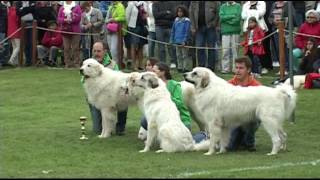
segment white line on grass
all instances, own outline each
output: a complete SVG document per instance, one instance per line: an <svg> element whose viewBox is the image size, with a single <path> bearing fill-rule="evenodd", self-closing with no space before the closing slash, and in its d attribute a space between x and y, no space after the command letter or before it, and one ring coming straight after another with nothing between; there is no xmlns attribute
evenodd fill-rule
<svg viewBox="0 0 320 180"><path fill-rule="evenodd" d="M222 170L207 171L203 171L187 173L182 173L177 176L180 178L185 178L198 175L202 175L211 174L215 172L238 172L252 170L262 170L280 168L280 167L297 166L311 165L315 166L318 165L319 162L320 164L320 159L317 160L294 163L291 162L279 164L275 165L267 166L245 167L247 168L237 168Z"/></svg>

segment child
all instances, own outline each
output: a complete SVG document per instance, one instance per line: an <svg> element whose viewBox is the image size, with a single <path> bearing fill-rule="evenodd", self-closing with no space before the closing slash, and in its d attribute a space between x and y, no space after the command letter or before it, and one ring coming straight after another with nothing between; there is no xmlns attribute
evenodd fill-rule
<svg viewBox="0 0 320 180"><path fill-rule="evenodd" d="M318 53L317 52L316 39L314 38L309 38L305 47L303 50L304 55L303 56L301 62L299 66L299 69L298 74L304 74L316 72L318 71L315 69L314 68L314 63L319 57ZM296 62L298 62L297 60Z"/></svg>
<svg viewBox="0 0 320 180"><path fill-rule="evenodd" d="M188 61L188 49L184 47L187 43L189 36L190 32L191 22L189 18L188 17L188 10L183 6L178 6L176 10L176 16L177 16L172 27L170 39L170 43L181 45L176 47L177 62L177 66L178 72L184 72L188 71L187 67L189 62Z"/></svg>
<svg viewBox="0 0 320 180"><path fill-rule="evenodd" d="M249 56L251 60L252 64L252 73L254 74L255 78L260 78L261 76L261 68L260 57L265 54L265 51L262 42L261 44L261 39L264 38L264 32L261 27L260 28L255 17L250 17L248 21L248 30L245 34L244 41L242 44L244 47L244 54Z"/></svg>

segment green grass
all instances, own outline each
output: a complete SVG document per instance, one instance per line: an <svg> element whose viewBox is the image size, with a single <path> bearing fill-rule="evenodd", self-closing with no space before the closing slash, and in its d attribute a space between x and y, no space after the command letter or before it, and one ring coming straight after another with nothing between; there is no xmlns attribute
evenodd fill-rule
<svg viewBox="0 0 320 180"><path fill-rule="evenodd" d="M137 139L137 135L141 114L136 106L129 108L128 117L125 136L113 136L108 139L100 139L91 132L92 126L91 118L89 118L86 127L89 140L80 142L80 125L79 116L91 117L86 103L84 91L80 83L78 70L49 69L45 68L15 68L17 69L0 70L0 178L113 178L117 177L126 178L168 177L215 178L220 177L225 178L240 177L244 178L263 177L279 178L300 177L320 178L320 169L319 165L320 153L319 128L320 124L319 117L320 98L318 90L299 90L297 108L295 112L295 125L285 121L285 129L288 134L288 151L282 152L275 156L270 157L265 155L272 150L270 138L263 129L259 128L256 139L257 152L238 151L221 155L203 156L203 152L194 152L167 154L157 154L153 151L144 154L137 152L145 147L143 143ZM261 80L264 84L269 85L275 78L273 71ZM174 74L177 80L182 80L181 75ZM195 132L199 129L194 125L192 130ZM232 75L223 75L228 80ZM319 160L312 165L310 161Z"/></svg>

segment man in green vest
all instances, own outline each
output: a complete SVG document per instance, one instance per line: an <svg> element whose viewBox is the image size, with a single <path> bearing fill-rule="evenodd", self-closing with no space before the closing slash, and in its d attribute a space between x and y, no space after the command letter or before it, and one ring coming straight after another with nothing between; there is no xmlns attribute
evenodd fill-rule
<svg viewBox="0 0 320 180"><path fill-rule="evenodd" d="M94 43L92 50L93 58L95 59L100 63L107 67L116 71L119 71L119 68L116 62L111 59L109 54L108 51L108 47L105 43L101 41L98 41ZM89 106L93 122L93 130L95 133L100 134L102 130L102 120L101 111L99 110L91 104L89 102ZM128 108L124 111L120 112L119 111L117 115L118 119L116 126L116 134L120 136L124 134L126 122ZM84 78L81 79L82 83L84 82Z"/></svg>

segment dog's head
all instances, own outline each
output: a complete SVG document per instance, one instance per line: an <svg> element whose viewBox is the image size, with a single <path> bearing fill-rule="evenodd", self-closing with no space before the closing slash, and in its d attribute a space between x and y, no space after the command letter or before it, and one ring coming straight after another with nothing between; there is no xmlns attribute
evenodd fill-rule
<svg viewBox="0 0 320 180"><path fill-rule="evenodd" d="M185 73L183 74L184 78L186 81L191 83L194 84L196 88L205 88L209 85L210 79L210 72L212 72L208 69L203 67L196 67L190 72Z"/></svg>
<svg viewBox="0 0 320 180"><path fill-rule="evenodd" d="M141 73L137 72L133 72L129 74L129 75L124 83L123 85L122 83L121 90L125 93L123 94L130 95L134 95L137 93L134 93L139 91L136 89L140 89L140 87L136 86L135 87L133 83L137 80L141 78L140 77L143 75Z"/></svg>
<svg viewBox="0 0 320 180"><path fill-rule="evenodd" d="M80 74L84 76L87 80L87 78L92 78L97 77L101 75L104 68L105 67L96 60L91 58L84 60L83 64L80 69Z"/></svg>
<svg viewBox="0 0 320 180"><path fill-rule="evenodd" d="M141 73L141 75L140 77L136 77L130 80L133 86L138 86L145 89L150 88L154 89L158 87L159 85L159 79L155 73L151 72L144 72L146 73Z"/></svg>

